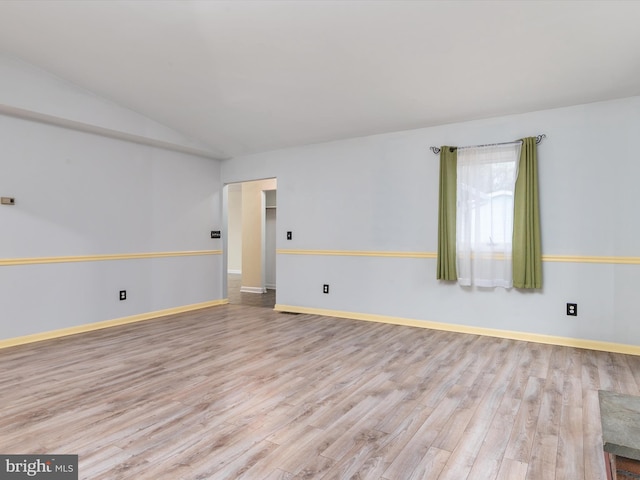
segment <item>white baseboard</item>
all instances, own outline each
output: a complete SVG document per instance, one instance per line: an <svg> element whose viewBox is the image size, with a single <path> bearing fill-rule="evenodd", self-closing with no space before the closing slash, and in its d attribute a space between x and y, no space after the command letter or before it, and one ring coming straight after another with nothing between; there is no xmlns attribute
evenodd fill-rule
<svg viewBox="0 0 640 480"><path fill-rule="evenodd" d="M0 349L20 345L72 335L122 325L159 318L170 315L174 315L204 308L221 305L228 304L228 299L220 299L196 304L187 305L155 311L109 320L103 321L39 333L19 337L0 340Z"/></svg>
<svg viewBox="0 0 640 480"><path fill-rule="evenodd" d="M538 343L571 347L640 356L640 346L636 345L622 344L594 340L554 336L524 332L500 330L481 327L477 327L390 316L344 311L340 311L307 307L276 304L273 310L283 312L318 315L399 325L470 334L481 335Z"/></svg>
<svg viewBox="0 0 640 480"><path fill-rule="evenodd" d="M252 293L261 294L266 293L266 289L264 289L260 287L253 287L241 286L240 291L242 293Z"/></svg>
<svg viewBox="0 0 640 480"><path fill-rule="evenodd" d="M274 284L266 284L266 288L269 289L274 290L276 289L276 285Z"/></svg>

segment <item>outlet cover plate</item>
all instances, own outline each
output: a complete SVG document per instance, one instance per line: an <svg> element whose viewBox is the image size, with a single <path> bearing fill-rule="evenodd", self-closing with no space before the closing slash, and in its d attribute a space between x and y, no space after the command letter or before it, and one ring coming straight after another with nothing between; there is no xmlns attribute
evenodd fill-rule
<svg viewBox="0 0 640 480"><path fill-rule="evenodd" d="M575 303L567 303L566 306L566 315L571 316L577 316L577 304Z"/></svg>

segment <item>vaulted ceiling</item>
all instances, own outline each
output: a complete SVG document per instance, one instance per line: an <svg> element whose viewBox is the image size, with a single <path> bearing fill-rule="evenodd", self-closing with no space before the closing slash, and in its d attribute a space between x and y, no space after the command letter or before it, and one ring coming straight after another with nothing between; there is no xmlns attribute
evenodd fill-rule
<svg viewBox="0 0 640 480"><path fill-rule="evenodd" d="M290 146L640 95L640 1L246 1L113 1L3 0L0 4L0 49L209 145L224 158Z"/></svg>

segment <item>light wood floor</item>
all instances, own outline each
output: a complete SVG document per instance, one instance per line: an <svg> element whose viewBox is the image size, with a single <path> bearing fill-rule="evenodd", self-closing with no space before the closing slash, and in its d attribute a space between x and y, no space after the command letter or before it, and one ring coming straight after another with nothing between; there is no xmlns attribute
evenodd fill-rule
<svg viewBox="0 0 640 480"><path fill-rule="evenodd" d="M400 480L423 479L552 479L605 479L601 449L601 433L597 389L638 395L640 380L640 357L309 315L289 315L262 308L230 305L44 342L0 350L0 453L78 453L81 479L371 479Z"/></svg>
<svg viewBox="0 0 640 480"><path fill-rule="evenodd" d="M273 309L276 302L275 289L268 289L266 293L261 294L241 292L241 274L228 274L227 278L228 290L227 298L228 298L230 304L252 306L269 308Z"/></svg>

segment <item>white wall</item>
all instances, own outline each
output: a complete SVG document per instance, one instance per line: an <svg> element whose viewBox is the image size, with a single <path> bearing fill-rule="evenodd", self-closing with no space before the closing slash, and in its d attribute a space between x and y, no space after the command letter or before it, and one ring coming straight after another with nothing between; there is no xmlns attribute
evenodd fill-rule
<svg viewBox="0 0 640 480"><path fill-rule="evenodd" d="M265 193L265 278L265 286L269 289L276 289L276 258L277 230L277 190L267 190Z"/></svg>
<svg viewBox="0 0 640 480"><path fill-rule="evenodd" d="M346 140L258 154L220 162L194 156L0 115L0 196L16 196L16 206L0 206L0 258L19 258L220 249L222 240L210 240L208 231L221 228L221 184L278 177L277 248L376 251L436 252L437 239L438 158L427 149L430 145L488 143L545 133L549 136L539 147L543 254L640 257L640 219L637 196L640 163L631 147L640 129L640 97ZM277 255L278 304L382 315L640 345L640 302L636 302L640 265L545 262L543 291L469 290L435 281L435 259ZM222 298L222 255L39 265L0 266L0 340L30 334ZM186 146L200 144L34 68L0 56L0 103ZM565 302L579 303L579 317L565 316ZM129 300L118 302L117 291L127 289ZM322 283L331 284L331 295L322 295ZM287 230L293 231L293 241L284 239Z"/></svg>
<svg viewBox="0 0 640 480"><path fill-rule="evenodd" d="M220 165L217 161L7 116L0 115L0 195L16 197L16 206L0 206L0 259L207 250L222 249L221 241L210 239L209 231L221 227ZM4 339L203 302L222 299L222 255L32 265L0 266L0 339ZM84 104L85 93L65 84L63 94L77 102L73 108L87 118L101 115L90 100ZM123 109L109 121L126 118L119 126L122 131L134 132L146 128L145 119ZM62 88L59 80L41 73L37 83L53 91ZM119 302L118 291L127 289L128 300ZM2 72L6 75L17 72L4 62ZM11 95L3 91L3 102L11 102ZM22 91L16 98L19 103L29 92Z"/></svg>
<svg viewBox="0 0 640 480"><path fill-rule="evenodd" d="M276 289L276 253L277 231L277 212L276 208L267 208L265 211L265 287L268 289Z"/></svg>
<svg viewBox="0 0 640 480"><path fill-rule="evenodd" d="M0 52L0 111L4 105L11 107L80 123L121 132L188 148L210 150L209 146L203 144L135 112L121 107L113 102L82 89L71 83L36 67L4 53Z"/></svg>
<svg viewBox="0 0 640 480"><path fill-rule="evenodd" d="M265 215L264 211L265 205L264 191L276 189L276 179L265 179L260 181L246 182L242 184L242 269L241 292L254 292L259 291L263 294L263 289L266 288L264 239L265 235Z"/></svg>
<svg viewBox="0 0 640 480"><path fill-rule="evenodd" d="M227 265L228 272L237 274L242 272L242 184L233 184L228 186L228 222Z"/></svg>
<svg viewBox="0 0 640 480"><path fill-rule="evenodd" d="M269 177L278 177L278 248L375 251L436 252L437 244L438 158L428 150L428 146L478 144L505 141L545 133L548 138L538 147L543 251L546 255L640 256L640 216L638 212L637 187L640 176L640 162L630 148L640 128L640 97L346 140L264 153L222 162L222 182L232 182ZM544 262L544 289L535 292L467 289L435 281L435 259L280 255L277 262L278 304L384 315L466 325L640 345L640 309L635 292L640 284L640 265ZM578 302L579 317L566 317L565 303ZM331 295L322 295L322 283L331 284ZM293 230L293 241L285 240L285 231Z"/></svg>

